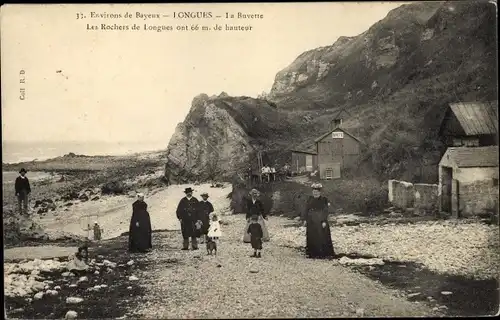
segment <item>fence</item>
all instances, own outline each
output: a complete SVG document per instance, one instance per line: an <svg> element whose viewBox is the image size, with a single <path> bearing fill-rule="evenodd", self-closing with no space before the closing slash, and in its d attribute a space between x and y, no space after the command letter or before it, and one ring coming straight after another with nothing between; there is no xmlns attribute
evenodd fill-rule
<svg viewBox="0 0 500 320"><path fill-rule="evenodd" d="M420 183L414 184L409 182L396 180L389 180L388 184L389 192L389 202L394 206L401 209L415 208L416 209L426 211L433 211L438 208L438 184L426 184Z"/></svg>

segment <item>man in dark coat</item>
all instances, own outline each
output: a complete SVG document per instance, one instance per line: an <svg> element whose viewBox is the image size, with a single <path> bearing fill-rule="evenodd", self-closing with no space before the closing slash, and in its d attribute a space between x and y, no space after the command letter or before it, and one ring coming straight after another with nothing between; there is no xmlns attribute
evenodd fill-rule
<svg viewBox="0 0 500 320"><path fill-rule="evenodd" d="M129 229L129 251L134 252L145 252L152 248L152 230L150 216L147 210L147 205L144 201L144 197L142 194L138 194L138 200L135 201L132 206L133 207L133 211Z"/></svg>
<svg viewBox="0 0 500 320"><path fill-rule="evenodd" d="M31 192L30 184L28 179L26 176L26 171L23 167L20 171L20 176L17 177L15 181L15 193L18 200L18 209L20 214L28 214L29 195Z"/></svg>
<svg viewBox="0 0 500 320"><path fill-rule="evenodd" d="M182 250L188 250L189 244L189 238L191 238L192 248L194 250L198 250L197 234L197 230L196 225L200 217L200 210L199 201L193 196L193 192L192 188L186 188L184 192L185 192L186 196L181 199L179 203L176 211L177 217L181 224L181 229L183 240L183 246Z"/></svg>

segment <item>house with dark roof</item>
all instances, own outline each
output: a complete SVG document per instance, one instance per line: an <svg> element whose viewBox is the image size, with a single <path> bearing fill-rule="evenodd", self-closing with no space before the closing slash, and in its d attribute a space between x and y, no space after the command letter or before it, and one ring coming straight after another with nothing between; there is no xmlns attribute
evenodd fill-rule
<svg viewBox="0 0 500 320"><path fill-rule="evenodd" d="M318 137L311 142L305 142L292 149L292 170L299 172L302 167L304 171L311 172L317 170L321 179L332 179L341 178L341 174L344 169L354 169L359 166L362 141L354 135L346 130L342 125L342 119L337 115L332 122L329 131ZM343 111L341 109L339 116Z"/></svg>
<svg viewBox="0 0 500 320"><path fill-rule="evenodd" d="M466 102L450 103L446 111L440 127L439 134L445 144L450 147L455 147L466 146L473 147L493 145L498 145L498 101L492 101L488 102Z"/></svg>
<svg viewBox="0 0 500 320"><path fill-rule="evenodd" d="M439 183L440 211L450 213L455 217L475 215L489 210L498 211L498 100L488 102L465 102L451 103L447 109L439 131L440 136L445 144L449 147L441 159L439 166Z"/></svg>
<svg viewBox="0 0 500 320"><path fill-rule="evenodd" d="M486 212L496 212L498 209L498 200L499 194L498 183L499 173L498 169L499 165L499 153L498 146L485 146L481 147L451 147L447 149L439 164L439 185L440 211L449 213L454 217L472 216Z"/></svg>

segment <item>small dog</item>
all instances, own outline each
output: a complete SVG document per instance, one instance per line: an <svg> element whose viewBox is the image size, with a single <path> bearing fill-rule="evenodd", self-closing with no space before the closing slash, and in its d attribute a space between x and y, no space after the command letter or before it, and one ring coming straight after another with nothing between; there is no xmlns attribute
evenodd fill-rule
<svg viewBox="0 0 500 320"><path fill-rule="evenodd" d="M214 254L217 255L217 245L215 241L210 237L207 237L206 239L206 243L207 253L208 255L212 255L212 253L216 253Z"/></svg>

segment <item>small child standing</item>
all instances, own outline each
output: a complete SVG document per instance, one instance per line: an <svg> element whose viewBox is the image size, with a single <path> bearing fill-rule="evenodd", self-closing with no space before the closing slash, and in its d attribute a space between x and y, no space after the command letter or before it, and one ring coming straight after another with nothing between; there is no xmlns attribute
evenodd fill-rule
<svg viewBox="0 0 500 320"><path fill-rule="evenodd" d="M207 237L212 239L214 240L218 240L222 235L222 234L219 221L218 222L218 218L216 214L213 214L212 217L210 224L209 231L208 229Z"/></svg>
<svg viewBox="0 0 500 320"><path fill-rule="evenodd" d="M102 239L102 234L103 230L100 226L96 220L94 223L93 230L94 236L94 240L99 241Z"/></svg>
<svg viewBox="0 0 500 320"><path fill-rule="evenodd" d="M261 258L262 243L263 231L261 226L258 222L258 216L254 214L251 218L251 222L249 226L247 231L251 236L251 243L253 250L254 248L254 254L250 257L254 257Z"/></svg>

